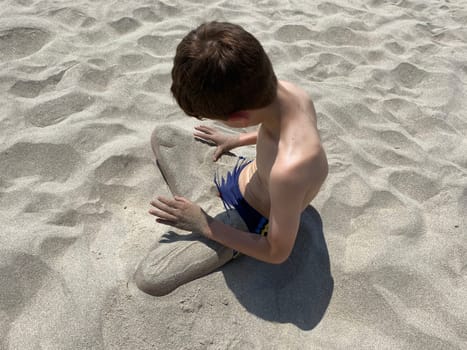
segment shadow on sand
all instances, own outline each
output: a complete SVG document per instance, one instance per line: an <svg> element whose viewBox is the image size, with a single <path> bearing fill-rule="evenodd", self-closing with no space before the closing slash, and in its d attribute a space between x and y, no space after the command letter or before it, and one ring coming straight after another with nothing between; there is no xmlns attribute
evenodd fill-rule
<svg viewBox="0 0 467 350"><path fill-rule="evenodd" d="M323 227L320 215L312 206L308 206L302 214L299 230L293 250L288 260L282 264L278 265L264 263L246 256L241 256L218 269L223 273L227 285L233 292L237 299L248 311L265 320L281 323L291 323L304 330L313 329L323 318L331 299L334 283L331 275L329 256L323 232ZM224 248L217 243L193 233L181 235L169 230L161 239L159 243L171 243L183 241L198 241L219 252ZM215 218L235 227L235 221L233 216L224 211Z"/></svg>
<svg viewBox="0 0 467 350"><path fill-rule="evenodd" d="M287 261L279 266L260 262L245 256L240 257L221 268L228 286L233 292L238 300L248 311L265 320L282 323L291 323L304 330L313 329L323 318L332 296L334 282L330 270L330 264L328 252L323 233L322 222L319 213L309 205L302 214L300 226L293 252Z"/></svg>

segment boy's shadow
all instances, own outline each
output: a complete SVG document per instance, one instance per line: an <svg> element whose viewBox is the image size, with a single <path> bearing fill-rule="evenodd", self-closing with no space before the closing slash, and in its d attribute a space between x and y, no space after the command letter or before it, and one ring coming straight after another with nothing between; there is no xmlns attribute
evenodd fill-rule
<svg viewBox="0 0 467 350"><path fill-rule="evenodd" d="M276 265L265 263L245 256L241 256L220 268L229 287L233 292L238 300L248 311L265 320L282 323L292 323L304 330L309 330L318 325L325 313L331 299L334 283L331 275L328 252L323 232L323 225L320 215L312 206L308 206L302 214L300 225L294 247L288 260L282 264ZM168 243L179 240L200 240L214 249L217 243L195 234L179 235L174 232L168 232L162 237L161 243ZM221 214L225 217L225 213Z"/></svg>
<svg viewBox="0 0 467 350"><path fill-rule="evenodd" d="M330 269L329 255L323 233L322 221L319 214L312 206L308 206L302 214L300 226L293 251L287 261L279 265L267 264L245 256L241 257L226 265L221 269L223 273L227 284L241 304L249 311L265 320L282 323L292 323L304 330L311 330L321 321L330 302L334 284Z"/></svg>
<svg viewBox="0 0 467 350"><path fill-rule="evenodd" d="M246 256L241 256L220 268L225 278L227 284L241 304L250 312L265 320L282 323L292 323L304 330L313 329L322 319L329 304L333 290L333 279L331 275L329 256L323 233L322 221L319 214L312 206L308 206L302 214L299 230L293 250L288 260L282 264L276 265L261 262ZM170 232L162 237L161 243L167 243L179 240L202 240L205 244L214 246L218 244L196 234L180 235ZM215 216L225 222L225 213Z"/></svg>

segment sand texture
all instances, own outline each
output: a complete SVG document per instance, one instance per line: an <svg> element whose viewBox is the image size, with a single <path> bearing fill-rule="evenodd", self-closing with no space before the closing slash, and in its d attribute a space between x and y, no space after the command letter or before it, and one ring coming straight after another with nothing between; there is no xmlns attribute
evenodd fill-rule
<svg viewBox="0 0 467 350"><path fill-rule="evenodd" d="M0 350L65 349L211 349L365 349L450 350L467 349L467 2L459 0L329 1L238 1L138 0L134 1L2 0L0 10ZM170 194L163 175L154 163L149 141L154 127L172 127L188 134L198 122L183 115L170 95L170 71L176 44L189 30L207 20L224 20L241 24L264 44L280 79L292 81L307 90L315 102L321 135L330 162L330 174L321 192L304 212L293 255L283 265L269 265L244 256L159 298L147 295L137 288L132 278L140 262L156 244L168 244L183 232L167 233L167 228L157 224L147 212L152 196ZM223 209L212 188L214 147L201 143L194 159L193 149L173 151L175 170L187 176L178 186L211 213L216 214ZM254 147L235 150L236 155L254 156ZM219 166L224 168L231 158L222 158Z"/></svg>

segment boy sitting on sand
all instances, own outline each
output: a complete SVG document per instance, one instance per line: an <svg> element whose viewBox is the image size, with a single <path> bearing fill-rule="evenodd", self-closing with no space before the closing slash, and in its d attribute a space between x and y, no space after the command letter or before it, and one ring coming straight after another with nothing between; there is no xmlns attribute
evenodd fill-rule
<svg viewBox="0 0 467 350"><path fill-rule="evenodd" d="M203 268L207 271L198 271L196 276L181 278L185 282L211 271L235 256L238 252L269 263L280 264L289 257L295 241L302 212L317 194L328 173L327 159L318 135L316 115L313 104L306 92L291 83L277 80L270 61L258 40L240 26L228 23L211 22L203 24L188 34L177 47L172 74L173 81L171 90L179 105L188 116L217 120L230 127L239 128L260 125L257 131L236 136L229 136L209 126L198 126L194 133L195 137L217 144L214 160L236 147L256 144L256 159L251 161L241 159L225 179L214 179L226 208L235 208L248 228L248 232L230 226L209 216L200 206L186 198L177 195L172 198L160 197L152 201L149 213L155 216L158 223L198 233L229 248L228 258ZM144 266L139 266L136 276L136 282L139 288L151 294L160 295L174 289L176 285L165 289L148 281ZM152 145L157 157L158 140L153 136Z"/></svg>

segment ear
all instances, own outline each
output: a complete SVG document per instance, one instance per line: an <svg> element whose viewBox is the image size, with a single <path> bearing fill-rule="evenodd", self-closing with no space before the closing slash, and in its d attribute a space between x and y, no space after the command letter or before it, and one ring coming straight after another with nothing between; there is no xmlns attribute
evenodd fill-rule
<svg viewBox="0 0 467 350"><path fill-rule="evenodd" d="M233 113L228 116L227 122L237 125L246 125L249 123L250 119L248 112L244 111L240 111Z"/></svg>

